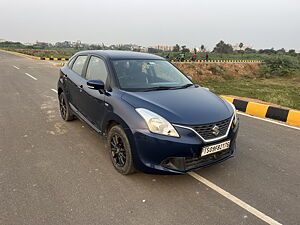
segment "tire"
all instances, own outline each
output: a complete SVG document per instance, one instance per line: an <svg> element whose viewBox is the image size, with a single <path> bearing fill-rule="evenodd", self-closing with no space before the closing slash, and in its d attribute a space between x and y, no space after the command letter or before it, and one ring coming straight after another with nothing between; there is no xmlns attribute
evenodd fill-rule
<svg viewBox="0 0 300 225"><path fill-rule="evenodd" d="M108 133L107 140L108 144L108 148L110 153L111 160L114 167L118 172L124 175L128 175L134 173L135 171L132 154L131 148L127 137L123 129L120 125L116 125L112 127L111 127Z"/></svg>
<svg viewBox="0 0 300 225"><path fill-rule="evenodd" d="M59 103L60 113L63 120L68 121L74 120L74 116L71 110L65 95L63 92L59 95Z"/></svg>

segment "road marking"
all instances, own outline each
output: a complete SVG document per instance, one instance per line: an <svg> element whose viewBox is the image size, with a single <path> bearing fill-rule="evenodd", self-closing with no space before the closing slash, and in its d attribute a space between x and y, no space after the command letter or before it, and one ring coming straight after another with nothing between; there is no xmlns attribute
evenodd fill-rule
<svg viewBox="0 0 300 225"><path fill-rule="evenodd" d="M258 117L244 113L240 112L237 112L238 114L252 118L256 119L261 120L272 123L286 127L298 130L300 130L300 127L297 127L289 125L275 121L268 119Z"/></svg>
<svg viewBox="0 0 300 225"><path fill-rule="evenodd" d="M56 93L58 93L57 90L53 89L50 89Z"/></svg>
<svg viewBox="0 0 300 225"><path fill-rule="evenodd" d="M26 75L35 80L36 80L38 79L28 73L25 73Z"/></svg>
<svg viewBox="0 0 300 225"><path fill-rule="evenodd" d="M218 186L194 172L188 172L188 174L194 178L212 189L220 194L226 198L230 200L239 206L257 217L262 220L269 224L274 225L283 225L280 223L268 216L256 209L251 206L243 201L234 196L228 192L224 190Z"/></svg>
<svg viewBox="0 0 300 225"><path fill-rule="evenodd" d="M14 65L13 66L13 67L19 70L20 68Z"/></svg>

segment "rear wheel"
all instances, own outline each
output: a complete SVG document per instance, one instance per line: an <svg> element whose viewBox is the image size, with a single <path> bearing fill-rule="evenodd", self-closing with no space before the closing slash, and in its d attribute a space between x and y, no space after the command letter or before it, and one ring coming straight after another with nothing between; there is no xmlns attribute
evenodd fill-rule
<svg viewBox="0 0 300 225"><path fill-rule="evenodd" d="M66 98L65 94L62 92L59 96L59 102L60 112L62 119L66 121L70 121L74 119L74 115L72 113Z"/></svg>
<svg viewBox="0 0 300 225"><path fill-rule="evenodd" d="M130 146L128 139L124 131L120 125L116 125L112 127L111 128L108 133L108 147L110 151L110 154L112 162L116 170L120 173L124 175L128 175L129 174L134 173L135 169L134 168L131 149Z"/></svg>

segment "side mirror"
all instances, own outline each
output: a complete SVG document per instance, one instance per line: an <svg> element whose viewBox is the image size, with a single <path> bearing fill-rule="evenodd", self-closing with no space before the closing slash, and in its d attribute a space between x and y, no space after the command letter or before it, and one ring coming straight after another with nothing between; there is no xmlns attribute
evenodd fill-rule
<svg viewBox="0 0 300 225"><path fill-rule="evenodd" d="M91 89L98 90L104 90L104 86L105 86L104 82L100 80L91 80L87 81L87 87Z"/></svg>
<svg viewBox="0 0 300 225"><path fill-rule="evenodd" d="M190 76L187 76L189 80L193 81L192 80L194 79Z"/></svg>

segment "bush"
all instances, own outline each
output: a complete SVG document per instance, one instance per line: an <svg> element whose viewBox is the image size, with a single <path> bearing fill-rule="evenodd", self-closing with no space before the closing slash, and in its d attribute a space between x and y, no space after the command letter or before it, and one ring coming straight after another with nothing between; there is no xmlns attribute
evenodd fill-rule
<svg viewBox="0 0 300 225"><path fill-rule="evenodd" d="M221 76L225 79L223 80L234 80L235 77L230 73L226 71L226 73L225 71L223 76Z"/></svg>
<svg viewBox="0 0 300 225"><path fill-rule="evenodd" d="M224 68L221 66L215 65L217 66L212 66L207 69L213 73L213 74L218 75L224 75Z"/></svg>
<svg viewBox="0 0 300 225"><path fill-rule="evenodd" d="M295 57L287 56L278 56L274 57L266 57L264 60L264 64L260 66L259 73L260 74L280 76L285 76L293 74L300 72L300 62L299 58Z"/></svg>

